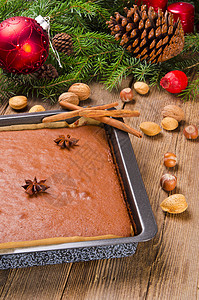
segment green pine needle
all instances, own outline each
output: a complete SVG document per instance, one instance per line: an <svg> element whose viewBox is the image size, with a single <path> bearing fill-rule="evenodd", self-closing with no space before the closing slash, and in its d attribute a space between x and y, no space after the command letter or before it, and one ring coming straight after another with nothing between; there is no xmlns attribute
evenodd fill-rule
<svg viewBox="0 0 199 300"><path fill-rule="evenodd" d="M197 74L197 78L190 83L185 90L180 93L179 96L184 102L191 100L196 100L199 94L199 71Z"/></svg>
<svg viewBox="0 0 199 300"><path fill-rule="evenodd" d="M11 95L22 94L28 96L36 96L51 102L57 101L59 95L75 82L83 82L88 83L93 79L104 83L105 87L111 90L120 86L123 79L128 76L132 76L135 80L142 81L149 80L151 85L159 85L160 79L168 72L172 70L178 69L183 71L187 74L198 66L199 42L199 33L185 35L185 44L183 53L170 60L160 64L148 64L133 57L121 47L111 34L105 22L117 11L123 13L123 6L132 7L136 1L130 0L71 0L67 1L59 0L40 0L36 1L14 0L0 0L0 22L10 17L17 16L25 16L34 18L40 15L50 18L50 24L51 28L50 32L51 38L58 33L65 32L71 35L73 42L73 54L69 56L59 52L62 68L60 68L51 48L46 64L51 63L58 71L59 77L50 81L38 78L33 74L25 75L21 74L17 75L10 74L0 71L0 83L1 87L0 98L7 98ZM185 91L186 99L190 99L197 96L199 92L195 85L199 82L197 80L189 85ZM199 6L197 0L193 0L196 11L196 24L198 21Z"/></svg>

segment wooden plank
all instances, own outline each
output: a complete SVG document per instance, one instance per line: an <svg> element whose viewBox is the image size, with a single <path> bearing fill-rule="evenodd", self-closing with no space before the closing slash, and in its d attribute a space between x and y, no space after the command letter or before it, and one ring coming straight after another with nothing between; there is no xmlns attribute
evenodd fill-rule
<svg viewBox="0 0 199 300"><path fill-rule="evenodd" d="M8 106L8 105L7 101L4 101L0 102L0 114L5 114L6 110Z"/></svg>
<svg viewBox="0 0 199 300"><path fill-rule="evenodd" d="M63 289L66 284L72 265L73 264L64 264L62 265L58 265L37 267L14 269L11 272L1 293L1 299L25 299L23 300L34 299L51 300L61 299L63 291Z"/></svg>

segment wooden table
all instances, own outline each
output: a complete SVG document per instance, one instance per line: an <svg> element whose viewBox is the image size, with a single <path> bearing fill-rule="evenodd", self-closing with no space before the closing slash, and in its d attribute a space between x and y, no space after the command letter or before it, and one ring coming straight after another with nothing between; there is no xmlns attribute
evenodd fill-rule
<svg viewBox="0 0 199 300"><path fill-rule="evenodd" d="M139 118L124 119L126 123L139 130L139 124L144 121L153 121L160 124L162 119L161 112L164 106L168 104L177 104L183 108L186 118L174 132L163 131L158 136L152 137L144 136L142 140L130 135L130 137L140 170L158 227L158 234L150 241L139 244L135 255L127 258L94 261L18 269L0 270L0 299L78 299L110 299L118 300L129 299L181 299L196 299L199 294L198 290L199 268L199 182L199 139L194 141L186 140L182 132L185 124L193 123L199 126L199 101L183 103L176 97L164 91L153 88L147 96L135 95L135 101L126 105L126 109L138 109L141 113ZM165 214L160 207L160 203L169 195L160 188L160 178L166 170L163 164L163 156L167 151L176 153L179 162L172 172L178 177L177 187L174 192L184 194L189 206L186 212L178 215ZM119 92L107 92L101 85L95 83L90 85L92 92L90 99L82 104L98 104L119 101ZM11 114L16 113L9 107L7 103L3 103L0 109L2 114ZM43 106L47 109L55 109L59 108L58 104L52 106L44 101ZM42 102L30 100L27 110L32 106ZM128 86L128 79L122 83L121 89Z"/></svg>

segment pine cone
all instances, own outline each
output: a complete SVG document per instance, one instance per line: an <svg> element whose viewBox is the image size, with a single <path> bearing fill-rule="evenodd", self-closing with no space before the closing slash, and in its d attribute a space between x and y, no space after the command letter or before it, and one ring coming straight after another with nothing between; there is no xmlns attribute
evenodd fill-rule
<svg viewBox="0 0 199 300"><path fill-rule="evenodd" d="M43 78L47 80L51 80L57 78L59 76L57 71L55 67L51 64L46 64L42 65L40 69L36 72L35 73L38 78Z"/></svg>
<svg viewBox="0 0 199 300"><path fill-rule="evenodd" d="M146 60L147 62L156 63L165 61L177 55L183 50L184 42L184 34L180 20L174 23L173 15L167 11L164 14L161 9L158 9L158 13L155 12L153 7L149 7L147 12L147 5L142 5L140 9L135 4L132 9L124 8L127 17L125 17L116 12L115 17L111 17L107 23L112 35L115 35L115 39L119 41L120 39L120 45L122 46L130 52L137 58L141 60Z"/></svg>
<svg viewBox="0 0 199 300"><path fill-rule="evenodd" d="M57 51L62 52L70 56L73 51L73 44L71 36L65 33L60 33L58 34L57 34L53 37L52 42L53 46Z"/></svg>

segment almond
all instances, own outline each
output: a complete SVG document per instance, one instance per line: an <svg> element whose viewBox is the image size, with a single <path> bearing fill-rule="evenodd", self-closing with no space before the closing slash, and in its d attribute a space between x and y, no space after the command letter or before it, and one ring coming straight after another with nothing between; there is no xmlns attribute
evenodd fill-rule
<svg viewBox="0 0 199 300"><path fill-rule="evenodd" d="M145 82L141 82L139 81L134 83L134 88L136 91L138 93L142 95L144 95L148 93L149 91L149 87Z"/></svg>
<svg viewBox="0 0 199 300"><path fill-rule="evenodd" d="M12 108L16 110L20 110L26 107L27 105L27 98L25 96L21 96L21 95L19 96L15 96L9 99L9 104L11 107Z"/></svg>
<svg viewBox="0 0 199 300"><path fill-rule="evenodd" d="M175 119L179 122L183 120L184 120L184 112L181 107L180 107L176 105L168 105L163 108L162 113L163 117L171 117Z"/></svg>
<svg viewBox="0 0 199 300"><path fill-rule="evenodd" d="M178 126L178 121L175 119L171 117L166 117L162 120L161 125L163 128L164 129L170 131L175 130Z"/></svg>
<svg viewBox="0 0 199 300"><path fill-rule="evenodd" d="M143 133L149 136L154 136L158 134L161 130L160 126L157 124L153 122L142 122L140 125L140 129L141 129Z"/></svg>
<svg viewBox="0 0 199 300"><path fill-rule="evenodd" d="M181 213L185 211L187 209L188 205L186 201L185 196L181 194L174 194L162 201L162 203L160 205L163 211L175 214Z"/></svg>
<svg viewBox="0 0 199 300"><path fill-rule="evenodd" d="M45 111L45 108L41 105L34 105L34 106L30 108L29 113L36 112L40 112Z"/></svg>

